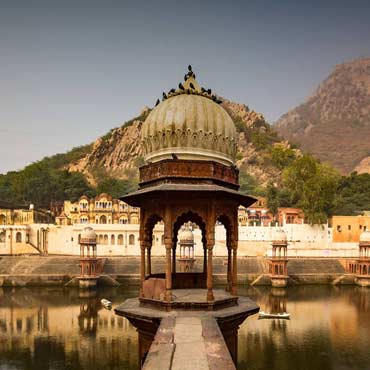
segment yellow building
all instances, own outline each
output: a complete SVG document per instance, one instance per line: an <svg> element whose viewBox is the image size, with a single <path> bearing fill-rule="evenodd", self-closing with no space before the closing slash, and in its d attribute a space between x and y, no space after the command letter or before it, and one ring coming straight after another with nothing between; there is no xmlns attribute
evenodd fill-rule
<svg viewBox="0 0 370 370"><path fill-rule="evenodd" d="M361 215L359 216L333 216L331 220L332 227L333 231L333 242L358 242L360 234L364 231L370 230L370 215L365 216Z"/></svg>
<svg viewBox="0 0 370 370"><path fill-rule="evenodd" d="M82 196L77 202L65 201L64 202L63 212L56 219L58 224L62 225L90 223L97 224L139 224L139 208L135 207L132 207L118 199L113 199L110 195L103 193L93 198L89 198L86 196Z"/></svg>
<svg viewBox="0 0 370 370"><path fill-rule="evenodd" d="M35 210L32 204L29 208L13 208L6 206L0 207L0 225L27 225L37 223L49 223L53 222L51 214L41 210Z"/></svg>

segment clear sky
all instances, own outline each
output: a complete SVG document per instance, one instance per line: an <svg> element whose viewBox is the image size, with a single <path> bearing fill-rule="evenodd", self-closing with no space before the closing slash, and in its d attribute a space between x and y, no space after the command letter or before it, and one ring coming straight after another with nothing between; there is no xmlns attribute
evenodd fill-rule
<svg viewBox="0 0 370 370"><path fill-rule="evenodd" d="M302 102L330 72L334 65L356 58L370 56L370 1L315 1L290 0L194 1L118 0L114 1L0 0L0 173L21 168L32 161L88 143L127 120L139 114L144 105L153 106L157 98L181 81L188 64L192 64L199 82L224 97L246 104L252 109L264 114L269 122L273 122L289 109Z"/></svg>

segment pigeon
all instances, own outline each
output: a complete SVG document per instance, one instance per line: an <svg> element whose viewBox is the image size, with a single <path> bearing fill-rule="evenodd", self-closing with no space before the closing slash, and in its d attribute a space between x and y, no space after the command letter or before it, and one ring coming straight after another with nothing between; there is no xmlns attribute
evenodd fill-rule
<svg viewBox="0 0 370 370"><path fill-rule="evenodd" d="M163 91L162 97L163 95L163 99L166 99L167 97L167 96Z"/></svg>
<svg viewBox="0 0 370 370"><path fill-rule="evenodd" d="M201 92L204 93L207 91L202 87L201 88Z"/></svg>
<svg viewBox="0 0 370 370"><path fill-rule="evenodd" d="M171 154L173 160L177 160L178 158L176 154L174 153Z"/></svg>
<svg viewBox="0 0 370 370"><path fill-rule="evenodd" d="M189 64L188 69L191 73L192 71L192 66L190 65Z"/></svg>
<svg viewBox="0 0 370 370"><path fill-rule="evenodd" d="M160 100L158 98L155 105L156 107L160 102Z"/></svg>
<svg viewBox="0 0 370 370"><path fill-rule="evenodd" d="M195 88L193 84L194 83L190 83L189 85L191 89L195 90Z"/></svg>
<svg viewBox="0 0 370 370"><path fill-rule="evenodd" d="M212 91L211 90L211 89L208 89L207 92L210 96Z"/></svg>
<svg viewBox="0 0 370 370"><path fill-rule="evenodd" d="M184 87L180 82L179 85L178 85L180 90L184 90Z"/></svg>

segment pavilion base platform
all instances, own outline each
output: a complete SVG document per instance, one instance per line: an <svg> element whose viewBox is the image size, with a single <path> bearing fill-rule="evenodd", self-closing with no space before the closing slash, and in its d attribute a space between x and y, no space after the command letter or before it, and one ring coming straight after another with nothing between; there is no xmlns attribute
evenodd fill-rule
<svg viewBox="0 0 370 370"><path fill-rule="evenodd" d="M95 289L97 286L98 277L79 277L78 280L80 289Z"/></svg>
<svg viewBox="0 0 370 370"><path fill-rule="evenodd" d="M370 275L357 275L355 279L356 285L363 287L370 287Z"/></svg>
<svg viewBox="0 0 370 370"><path fill-rule="evenodd" d="M141 299L137 298L129 299L115 309L115 314L126 317L137 329L139 340L139 358L141 368L148 370L179 369L184 370L188 369L197 370L236 369L234 364L237 362L238 328L247 317L258 312L260 308L252 300L246 297L231 297L234 304L215 310L187 310L185 305L185 309L158 310L155 306L143 304ZM206 303L206 295L202 289L198 292L191 292L191 289L185 289L181 292L177 292L175 288L173 295L179 294L175 299L179 303L187 303L188 298L201 304ZM215 300L229 299L228 293L221 290L214 290Z"/></svg>
<svg viewBox="0 0 370 370"><path fill-rule="evenodd" d="M272 287L277 288L283 288L287 287L289 278L288 276L271 276L271 283Z"/></svg>
<svg viewBox="0 0 370 370"><path fill-rule="evenodd" d="M162 299L158 299L142 297L139 298L141 306L146 306L168 311L173 309L188 310L216 310L237 305L238 297L232 295L224 290L218 289L213 289L214 301L207 301L207 289L172 289L170 300L165 299L164 294Z"/></svg>

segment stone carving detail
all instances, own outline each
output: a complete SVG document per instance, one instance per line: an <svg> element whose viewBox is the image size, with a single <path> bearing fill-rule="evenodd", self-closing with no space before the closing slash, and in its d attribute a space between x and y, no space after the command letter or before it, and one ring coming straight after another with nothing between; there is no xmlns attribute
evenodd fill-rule
<svg viewBox="0 0 370 370"><path fill-rule="evenodd" d="M140 169L140 181L141 185L153 181L159 181L166 178L168 183L168 178L175 178L208 179L213 182L217 181L221 181L232 185L232 187L237 188L238 186L238 172L237 168L223 165L216 162L206 161L174 160L164 160L164 161L153 163L149 165L143 166Z"/></svg>
<svg viewBox="0 0 370 370"><path fill-rule="evenodd" d="M155 132L155 134L143 137L142 144L144 151L144 155L163 149L177 148L180 147L192 149L199 148L222 154L228 156L234 163L237 149L237 144L235 138L226 137L222 137L222 135L216 135L211 132L206 133L201 130L195 131L189 128L181 130L179 129L172 131L167 129Z"/></svg>

